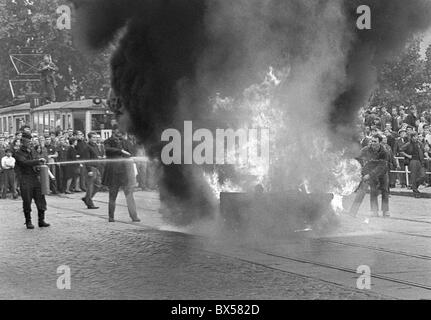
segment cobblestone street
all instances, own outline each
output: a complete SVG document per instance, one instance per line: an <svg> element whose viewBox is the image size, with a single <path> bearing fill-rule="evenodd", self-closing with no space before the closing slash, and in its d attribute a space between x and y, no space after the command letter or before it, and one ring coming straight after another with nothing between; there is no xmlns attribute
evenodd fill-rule
<svg viewBox="0 0 431 320"><path fill-rule="evenodd" d="M238 258L226 253L209 238L172 231L161 220L157 210L159 205L157 193L137 192L136 197L142 222L135 224L129 222L124 196L120 196L116 214L117 223L108 223L106 215L107 209L107 193L100 193L95 197L100 210L87 210L80 201L81 193L66 197L48 196L47 221L53 225L46 229L25 230L20 200L2 200L0 214L0 299L7 299L373 299L381 296L336 284L302 276L247 259ZM67 265L71 270L71 290L57 290L57 267Z"/></svg>

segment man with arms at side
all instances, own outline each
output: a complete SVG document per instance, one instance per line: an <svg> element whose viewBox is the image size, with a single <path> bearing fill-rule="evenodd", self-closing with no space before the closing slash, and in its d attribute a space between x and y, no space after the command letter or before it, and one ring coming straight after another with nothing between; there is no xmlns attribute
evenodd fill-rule
<svg viewBox="0 0 431 320"><path fill-rule="evenodd" d="M45 222L45 212L47 208L45 197L42 193L40 179L40 171L37 167L46 163L46 158L36 158L34 153L32 152L31 139L31 135L24 133L21 140L21 148L15 153L16 165L19 169L20 175L20 185L21 195L23 202L23 207L25 219L25 222L27 229L34 229L31 218L31 203L34 198L38 212L38 223L39 227L49 227L50 225Z"/></svg>

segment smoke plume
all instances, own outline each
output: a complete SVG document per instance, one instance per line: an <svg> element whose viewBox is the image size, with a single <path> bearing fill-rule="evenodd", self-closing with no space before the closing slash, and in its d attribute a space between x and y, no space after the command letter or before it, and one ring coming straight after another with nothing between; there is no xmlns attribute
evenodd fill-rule
<svg viewBox="0 0 431 320"><path fill-rule="evenodd" d="M324 189L328 179L328 170L321 157L327 150L323 137L330 137L339 146L345 147L354 135L353 122L358 110L366 103L374 86L377 72L383 63L398 53L412 35L427 28L430 20L430 0L234 0L74 0L77 16L76 24L80 36L91 49L102 49L123 29L122 36L111 63L113 89L123 102L124 108L117 116L127 120L127 130L137 135L151 157L158 158L162 147L160 140L162 132L168 128L182 129L184 121L192 120L195 128L224 128L236 118L246 117L252 113L234 107L223 115L214 115L210 96L228 97L240 105L247 105L247 94L254 84L261 83L269 67L284 71L285 80L273 90L270 108L278 110L282 116L275 120L274 125L284 128L277 133L276 142L278 164L275 168L278 184L300 184L306 177L315 189ZM195 218L212 212L215 205L211 191L203 179L201 166L164 166L160 184L161 199L179 223L188 223ZM355 23L359 16L355 10L362 4L371 7L372 30L358 30Z"/></svg>

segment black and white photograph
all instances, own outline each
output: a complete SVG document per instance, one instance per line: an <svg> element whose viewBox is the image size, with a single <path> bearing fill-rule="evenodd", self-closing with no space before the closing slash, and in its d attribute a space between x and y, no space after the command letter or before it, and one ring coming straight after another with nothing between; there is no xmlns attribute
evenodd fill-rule
<svg viewBox="0 0 431 320"><path fill-rule="evenodd" d="M270 320L264 301L430 300L431 292L431 0L0 0L0 300L162 301L159 319L245 317Z"/></svg>

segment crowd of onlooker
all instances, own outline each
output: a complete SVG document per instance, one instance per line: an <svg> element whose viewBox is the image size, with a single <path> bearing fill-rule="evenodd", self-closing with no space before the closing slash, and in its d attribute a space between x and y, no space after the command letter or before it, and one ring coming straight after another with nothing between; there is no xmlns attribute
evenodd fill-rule
<svg viewBox="0 0 431 320"><path fill-rule="evenodd" d="M16 134L10 134L6 132L0 135L0 158L1 162L0 173L0 194L4 200L9 192L15 200L20 195L19 184L19 172L15 166L14 153L21 148L21 139L23 131L32 135L31 147L37 158L44 158L49 168L50 174L50 190L51 194L70 194L74 192L84 192L86 188L86 166L81 163L85 158L85 153L87 143L91 140L95 142L101 154L101 167L103 171L103 161L106 157L104 145L104 141L99 133L91 132L85 137L82 131L75 131L71 129L54 131L44 130L43 134L31 131L29 126L23 126ZM156 188L153 168L145 162L137 162L137 173L137 185L144 190ZM129 138L135 148L135 155L143 155L143 151L137 147L133 137L131 135Z"/></svg>
<svg viewBox="0 0 431 320"><path fill-rule="evenodd" d="M409 167L410 157L406 156L405 150L405 146L414 141L419 147L419 154L423 169L423 174L426 174L424 181L424 185L431 186L431 145L431 132L430 128L431 120L431 110L425 110L419 113L417 107L413 105L408 108L402 106L392 107L390 111L385 107L376 107L365 109L361 111L361 132L360 141L361 147L365 147L369 145L372 137L377 135L382 137L382 144L390 156L395 161L389 161L390 171L405 171ZM392 172L390 175L390 187L393 188L398 185L403 188L410 187L411 180L407 178L405 173L396 173Z"/></svg>

